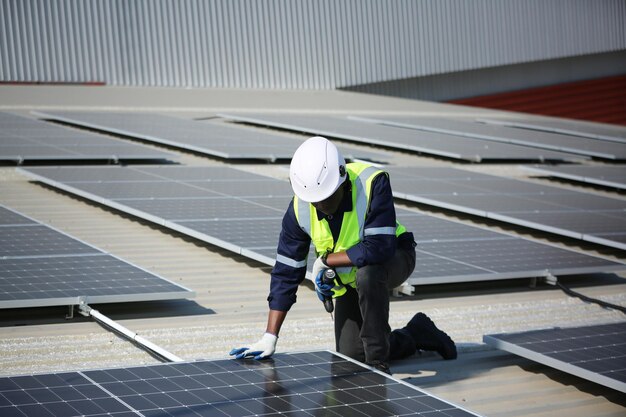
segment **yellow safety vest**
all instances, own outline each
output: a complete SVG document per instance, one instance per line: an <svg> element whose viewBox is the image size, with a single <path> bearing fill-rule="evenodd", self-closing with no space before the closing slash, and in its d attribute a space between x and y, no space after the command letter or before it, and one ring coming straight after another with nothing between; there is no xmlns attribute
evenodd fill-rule
<svg viewBox="0 0 626 417"><path fill-rule="evenodd" d="M387 227L364 229L365 220L371 199L371 184L375 177L386 172L367 164L361 163L349 163L346 167L352 186L352 210L344 213L341 229L337 242L334 241L327 219L318 220L317 210L312 204L300 201L295 195L293 204L296 218L300 226L311 238L318 256L325 253L331 253L345 251L363 240L366 235L387 234L398 236L405 232L406 228L396 221L396 227ZM346 292L345 284L356 288L356 274L357 268L353 266L335 268L340 280L333 290L333 297L339 297Z"/></svg>

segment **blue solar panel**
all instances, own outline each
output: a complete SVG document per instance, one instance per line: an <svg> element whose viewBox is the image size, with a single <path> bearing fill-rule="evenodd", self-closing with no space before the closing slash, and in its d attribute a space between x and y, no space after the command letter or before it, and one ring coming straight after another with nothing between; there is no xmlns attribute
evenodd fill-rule
<svg viewBox="0 0 626 417"><path fill-rule="evenodd" d="M371 122L387 126L397 126L417 131L443 133L470 138L524 146L526 147L572 153L586 156L612 160L621 160L626 159L626 148L620 143L549 132L539 132L534 130L520 129L502 125L478 123L472 121L458 120L447 118L439 118L386 116L382 117L365 119Z"/></svg>
<svg viewBox="0 0 626 417"><path fill-rule="evenodd" d="M496 347L538 362L626 393L626 322L609 324L568 328L554 328L512 333L507 333L484 336L484 342Z"/></svg>
<svg viewBox="0 0 626 417"><path fill-rule="evenodd" d="M582 166L578 165L570 166L537 166L524 166L523 168L537 174L565 179L608 187L612 187L624 190L626 187L626 167L622 166Z"/></svg>
<svg viewBox="0 0 626 417"><path fill-rule="evenodd" d="M212 121L201 121L191 120L159 114L141 113L89 112L54 112L38 113L41 117L92 128L189 150L216 157L228 159L260 159L274 161L280 159L288 161L305 138L293 137L279 133ZM383 161L387 158L383 153L366 150L357 150L343 147L342 151L346 159L366 159L376 161Z"/></svg>
<svg viewBox="0 0 626 417"><path fill-rule="evenodd" d="M454 168L440 167L394 167L388 168L393 184L394 196L403 199L485 217L621 249L626 249L623 241L626 237L626 200L550 186L509 178L483 174Z"/></svg>
<svg viewBox="0 0 626 417"><path fill-rule="evenodd" d="M40 224L5 207L0 206L0 308L33 307L59 305L77 305L81 301L92 303L139 301L185 298L192 297L194 293L187 289L126 262L45 225Z"/></svg>
<svg viewBox="0 0 626 417"><path fill-rule="evenodd" d="M176 157L172 153L161 151L147 146L92 133L80 131L49 123L13 114L0 112L0 160L20 162L27 161L68 160L103 160L110 161L140 159L144 160L169 159Z"/></svg>
<svg viewBox="0 0 626 417"><path fill-rule="evenodd" d="M229 114L220 116L230 119L265 126L269 126L350 141L375 145L450 158L479 162L486 160L528 160L541 161L546 160L569 161L579 160L588 158L557 151L541 149L507 143L499 143L492 141L434 132L417 132L413 130L326 115L262 114L241 114L233 115Z"/></svg>
<svg viewBox="0 0 626 417"><path fill-rule="evenodd" d="M322 351L290 354L279 354L268 360L222 360L167 364L137 367L0 378L0 415L5 416L122 416L185 416L236 417L269 416L307 417L318 416L340 417L391 416L467 417L476 415L387 375L370 369L337 354Z"/></svg>

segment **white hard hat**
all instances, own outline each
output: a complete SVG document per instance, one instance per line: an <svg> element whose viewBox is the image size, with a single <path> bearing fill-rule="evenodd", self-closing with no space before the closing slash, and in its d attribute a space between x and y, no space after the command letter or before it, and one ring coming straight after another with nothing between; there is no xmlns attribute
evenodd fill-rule
<svg viewBox="0 0 626 417"><path fill-rule="evenodd" d="M292 188L297 197L306 202L319 202L331 196L345 180L346 175L345 160L334 144L325 138L317 136L308 139L300 145L294 154L290 166L290 180Z"/></svg>

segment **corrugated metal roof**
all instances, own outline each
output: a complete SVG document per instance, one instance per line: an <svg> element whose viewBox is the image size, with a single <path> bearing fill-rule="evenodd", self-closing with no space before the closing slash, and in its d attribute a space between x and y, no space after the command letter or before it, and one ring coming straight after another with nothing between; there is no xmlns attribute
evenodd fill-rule
<svg viewBox="0 0 626 417"><path fill-rule="evenodd" d="M622 75L549 86L455 100L450 101L450 103L487 108L574 119L584 120L605 123L626 125L626 75Z"/></svg>
<svg viewBox="0 0 626 417"><path fill-rule="evenodd" d="M52 1L24 0L3 0L0 5L0 80L36 82L103 82L109 85L198 87L331 89L354 85L620 50L626 48L624 29L626 10L624 1L546 0L474 0L470 2L454 0L300 0L296 1L168 0L58 0Z"/></svg>
<svg viewBox="0 0 626 417"><path fill-rule="evenodd" d="M526 280L493 283L459 284L420 287L418 294L391 301L391 327L403 326L416 311L426 312L461 345L457 361L443 361L428 353L393 364L393 373L440 396L486 416L622 416L626 410L626 401L616 392L514 356L485 348L481 341L483 334L529 328L623 321L623 315L567 296L552 287L529 288ZM0 167L0 202L142 267L195 290L198 297L189 301L169 301L95 306L100 311L184 359L224 358L231 347L256 340L265 328L269 269L255 262L33 182L17 173L12 166ZM0 108L24 111L38 106L61 110L74 106L128 110L137 107L166 111L187 108L186 116L211 115L211 110L224 111L230 107L252 112L275 109L315 112L321 109L337 112L390 110L412 114L488 116L495 114L487 109L471 113L463 107L337 92L295 93L220 91L191 91L98 88L0 87ZM0 310L0 375L155 363L155 359L81 316L66 322L64 308ZM309 285L300 289L298 299L282 331L278 347L281 352L333 348L332 323ZM568 283L589 295L625 305L624 275L600 274L569 279ZM517 229L506 229L514 233L614 259L621 255L614 251L598 252L596 246L559 241L543 234ZM288 174L285 166L239 164L238 168L283 178ZM464 168L512 176L523 176L527 173L508 165L468 166ZM452 163L436 159L396 153L397 162L438 166ZM222 163L181 152L181 162L193 165L210 165ZM603 195L607 190L592 190ZM475 222L465 216L462 221ZM501 230L502 225L490 225Z"/></svg>

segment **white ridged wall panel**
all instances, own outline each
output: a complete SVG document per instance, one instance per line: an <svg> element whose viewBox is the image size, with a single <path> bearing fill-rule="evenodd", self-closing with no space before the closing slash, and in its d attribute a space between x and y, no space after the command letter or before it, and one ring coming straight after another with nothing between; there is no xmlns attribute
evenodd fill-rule
<svg viewBox="0 0 626 417"><path fill-rule="evenodd" d="M362 84L626 49L626 2L622 0L237 0L0 0L0 81L71 82L102 82L112 85L209 87L331 89Z"/></svg>

